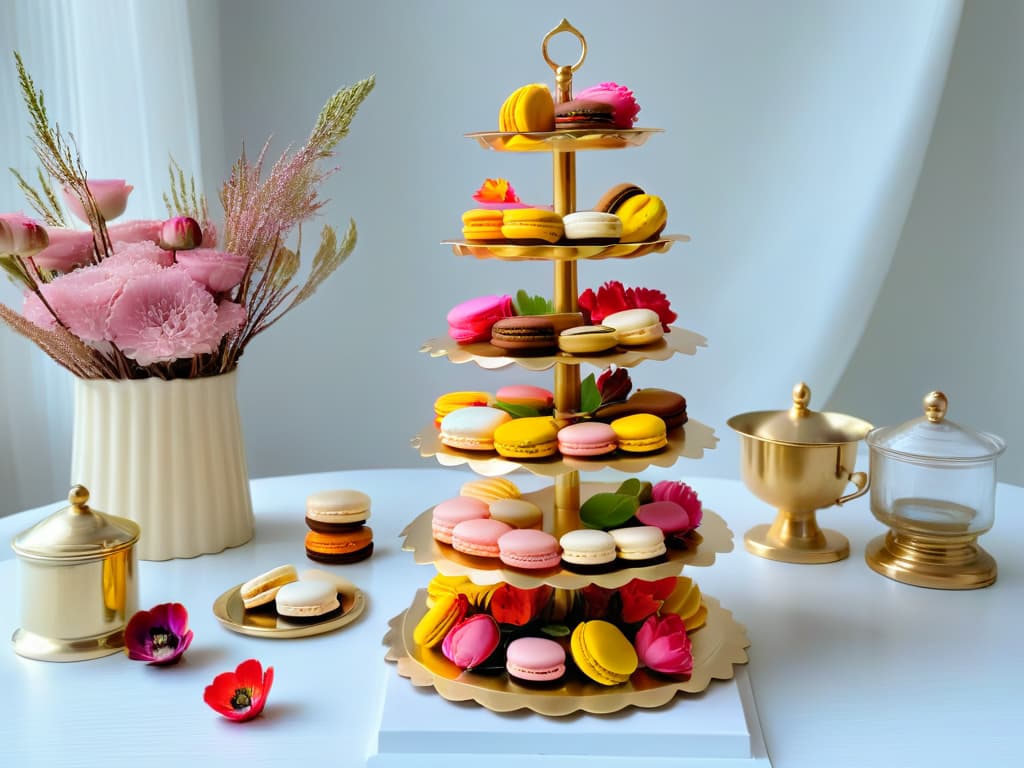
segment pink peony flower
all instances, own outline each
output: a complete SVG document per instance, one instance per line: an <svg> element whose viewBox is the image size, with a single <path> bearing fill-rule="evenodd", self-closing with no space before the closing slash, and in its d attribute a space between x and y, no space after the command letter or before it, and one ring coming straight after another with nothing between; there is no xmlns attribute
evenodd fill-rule
<svg viewBox="0 0 1024 768"><path fill-rule="evenodd" d="M93 253L93 236L91 231L52 227L47 227L48 246L33 256L33 260L38 267L42 269L66 273L71 271L76 267L91 263Z"/></svg>
<svg viewBox="0 0 1024 768"><path fill-rule="evenodd" d="M178 263L189 275L192 279L204 285L212 292L219 293L229 290L239 284L248 265L248 259L236 254L204 248L198 248L190 251L176 252L175 257Z"/></svg>
<svg viewBox="0 0 1024 768"><path fill-rule="evenodd" d="M575 95L575 99L586 99L611 105L613 109L614 127L618 129L627 129L633 127L640 108L635 99L632 91L628 88L613 82L606 82L587 88Z"/></svg>
<svg viewBox="0 0 1024 768"><path fill-rule="evenodd" d="M230 302L222 302L226 317L218 317L221 310L208 291L178 266L129 280L112 306L109 323L109 337L126 355L143 366L213 352L223 336L244 321L244 309Z"/></svg>
<svg viewBox="0 0 1024 768"><path fill-rule="evenodd" d="M677 614L667 614L663 616L649 616L638 631L635 642L636 651L640 661L648 668L668 675L688 675L692 673L693 666L692 645L684 624Z"/></svg>
<svg viewBox="0 0 1024 768"><path fill-rule="evenodd" d="M158 243L161 248L168 250L190 250L201 245L204 238L204 234L199 224L195 219L185 216L179 216L167 220L162 223Z"/></svg>
<svg viewBox="0 0 1024 768"><path fill-rule="evenodd" d="M652 487L652 496L655 501L669 501L680 505L687 513L689 521L688 530L696 529L702 521L702 504L695 491L688 485L681 481L660 481Z"/></svg>
<svg viewBox="0 0 1024 768"><path fill-rule="evenodd" d="M131 660L144 661L152 665L171 665L177 663L192 642L193 632L188 627L188 612L181 603L162 603L147 611L139 611L132 616L125 629L126 652Z"/></svg>
<svg viewBox="0 0 1024 768"><path fill-rule="evenodd" d="M34 220L19 213L0 214L0 254L9 253L25 256L33 256L45 248L50 242L45 228Z"/></svg>
<svg viewBox="0 0 1024 768"><path fill-rule="evenodd" d="M100 214L105 221L109 221L121 215L126 208L128 197L134 188L121 179L95 179L85 182ZM70 211L80 220L88 224L89 219L82 202L76 194L66 185L62 190L64 200Z"/></svg>

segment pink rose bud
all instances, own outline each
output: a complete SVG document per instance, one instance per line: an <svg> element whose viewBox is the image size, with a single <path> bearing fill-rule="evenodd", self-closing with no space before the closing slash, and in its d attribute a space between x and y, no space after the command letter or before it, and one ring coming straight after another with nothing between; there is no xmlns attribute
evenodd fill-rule
<svg viewBox="0 0 1024 768"><path fill-rule="evenodd" d="M36 221L19 213L0 214L0 253L10 253L28 257L32 256L47 247L49 239L46 229Z"/></svg>
<svg viewBox="0 0 1024 768"><path fill-rule="evenodd" d="M122 179L98 179L87 181L87 186L99 213L105 221L110 221L121 215L126 209L128 197L133 188ZM74 191L65 185L62 190L64 200L70 211L80 220L88 224L89 219L82 202Z"/></svg>
<svg viewBox="0 0 1024 768"><path fill-rule="evenodd" d="M203 240L203 232L198 222L190 217L180 216L165 220L161 226L158 245L165 250L190 250L199 246Z"/></svg>

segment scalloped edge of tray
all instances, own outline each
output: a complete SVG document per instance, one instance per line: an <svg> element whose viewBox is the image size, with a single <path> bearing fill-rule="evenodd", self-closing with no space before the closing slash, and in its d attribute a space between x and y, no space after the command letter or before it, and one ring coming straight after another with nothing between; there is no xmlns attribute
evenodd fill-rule
<svg viewBox="0 0 1024 768"><path fill-rule="evenodd" d="M713 680L729 680L735 676L735 666L749 661L746 649L750 644L745 627L713 597L703 594L703 604L708 609L707 623L690 635L694 660L694 671L686 680L658 676L646 670L637 670L626 684L614 686L571 680L556 688L531 689L509 681L505 675L486 676L460 670L441 655L439 650L420 650L412 642L413 627L426 611L426 590L418 590L409 608L391 619L382 643L387 647L386 660L397 663L397 673L418 687L431 687L444 698L451 701L473 701L491 711L502 712L526 709L548 716L564 716L580 711L596 714L608 714L628 707L655 708L667 704L679 693L698 694L706 690ZM431 669L427 662L432 662L437 669Z"/></svg>
<svg viewBox="0 0 1024 768"><path fill-rule="evenodd" d="M530 260L555 261L600 260L614 258L624 259L640 257L652 253L662 253L668 251L674 243L690 242L690 236L683 234L664 235L656 240L633 243L615 243L599 245L587 244L544 244L524 245L509 243L469 243L458 240L443 240L441 244L451 246L454 254L458 256L473 256L479 259L495 259L507 261L523 261Z"/></svg>
<svg viewBox="0 0 1024 768"><path fill-rule="evenodd" d="M486 342L460 345L449 336L439 336L429 339L421 346L420 351L434 357L445 357L454 364L473 362L483 369L493 370L513 365L532 371L545 371L559 363L568 364L586 364L601 368L614 364L620 367L630 368L648 360L665 361L676 355L695 355L699 349L708 347L707 337L688 329L672 326L671 331L658 342L640 347L617 347L607 353L598 355L572 355L562 352L553 355L533 357L509 356L502 350Z"/></svg>
<svg viewBox="0 0 1024 768"><path fill-rule="evenodd" d="M481 147L501 152L535 152L613 150L642 146L651 136L665 132L660 128L637 127L626 129L571 129L542 132L528 132L524 133L493 131L467 132L466 137L477 141Z"/></svg>
<svg viewBox="0 0 1024 768"><path fill-rule="evenodd" d="M631 474L639 473L652 466L671 467L681 458L700 459L706 450L714 449L719 441L712 428L691 418L684 426L668 432L668 446L655 453L628 455L618 451L610 457L576 458L558 455L536 460L517 460L505 458L492 451L465 451L452 448L441 443L438 430L432 423L409 441L424 459L434 457L441 466L460 466L466 464L477 474L490 477L499 476L521 469L538 476L554 477L574 471L584 472L611 469Z"/></svg>
<svg viewBox="0 0 1024 768"><path fill-rule="evenodd" d="M718 555L733 551L734 535L723 518L713 511L705 508L702 522L686 550L667 549L666 561L652 565L620 568L603 574L581 574L561 567L539 571L531 571L507 567L499 559L478 558L458 552L450 546L436 541L432 534L432 506L416 517L400 534L403 538L402 549L413 553L414 562L421 565L434 565L437 571L447 576L466 576L475 584L486 585L504 582L527 590L546 584L559 589L579 589L592 584L611 589L620 588L635 578L652 581L679 574L685 566L706 567L713 565ZM550 486L522 496L538 505L544 513L544 530L553 530L554 488ZM595 493L615 491L617 483L581 483L580 498L588 498Z"/></svg>

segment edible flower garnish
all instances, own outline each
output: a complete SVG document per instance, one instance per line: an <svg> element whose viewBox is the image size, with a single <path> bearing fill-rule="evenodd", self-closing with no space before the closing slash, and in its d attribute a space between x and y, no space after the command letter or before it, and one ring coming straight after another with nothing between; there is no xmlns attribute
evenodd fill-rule
<svg viewBox="0 0 1024 768"><path fill-rule="evenodd" d="M508 180L501 178L489 178L484 180L483 184L473 195L473 199L481 203L521 203L521 200Z"/></svg>

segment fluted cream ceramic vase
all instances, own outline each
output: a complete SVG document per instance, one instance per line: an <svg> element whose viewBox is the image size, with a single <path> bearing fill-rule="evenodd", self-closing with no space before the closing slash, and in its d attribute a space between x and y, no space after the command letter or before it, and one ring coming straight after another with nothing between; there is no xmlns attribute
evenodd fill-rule
<svg viewBox="0 0 1024 768"><path fill-rule="evenodd" d="M143 561L195 557L246 543L254 534L254 523L236 389L237 371L219 376L166 381L155 378L136 380L76 380L71 483L85 485L98 509L138 522L142 529L136 552Z"/></svg>

